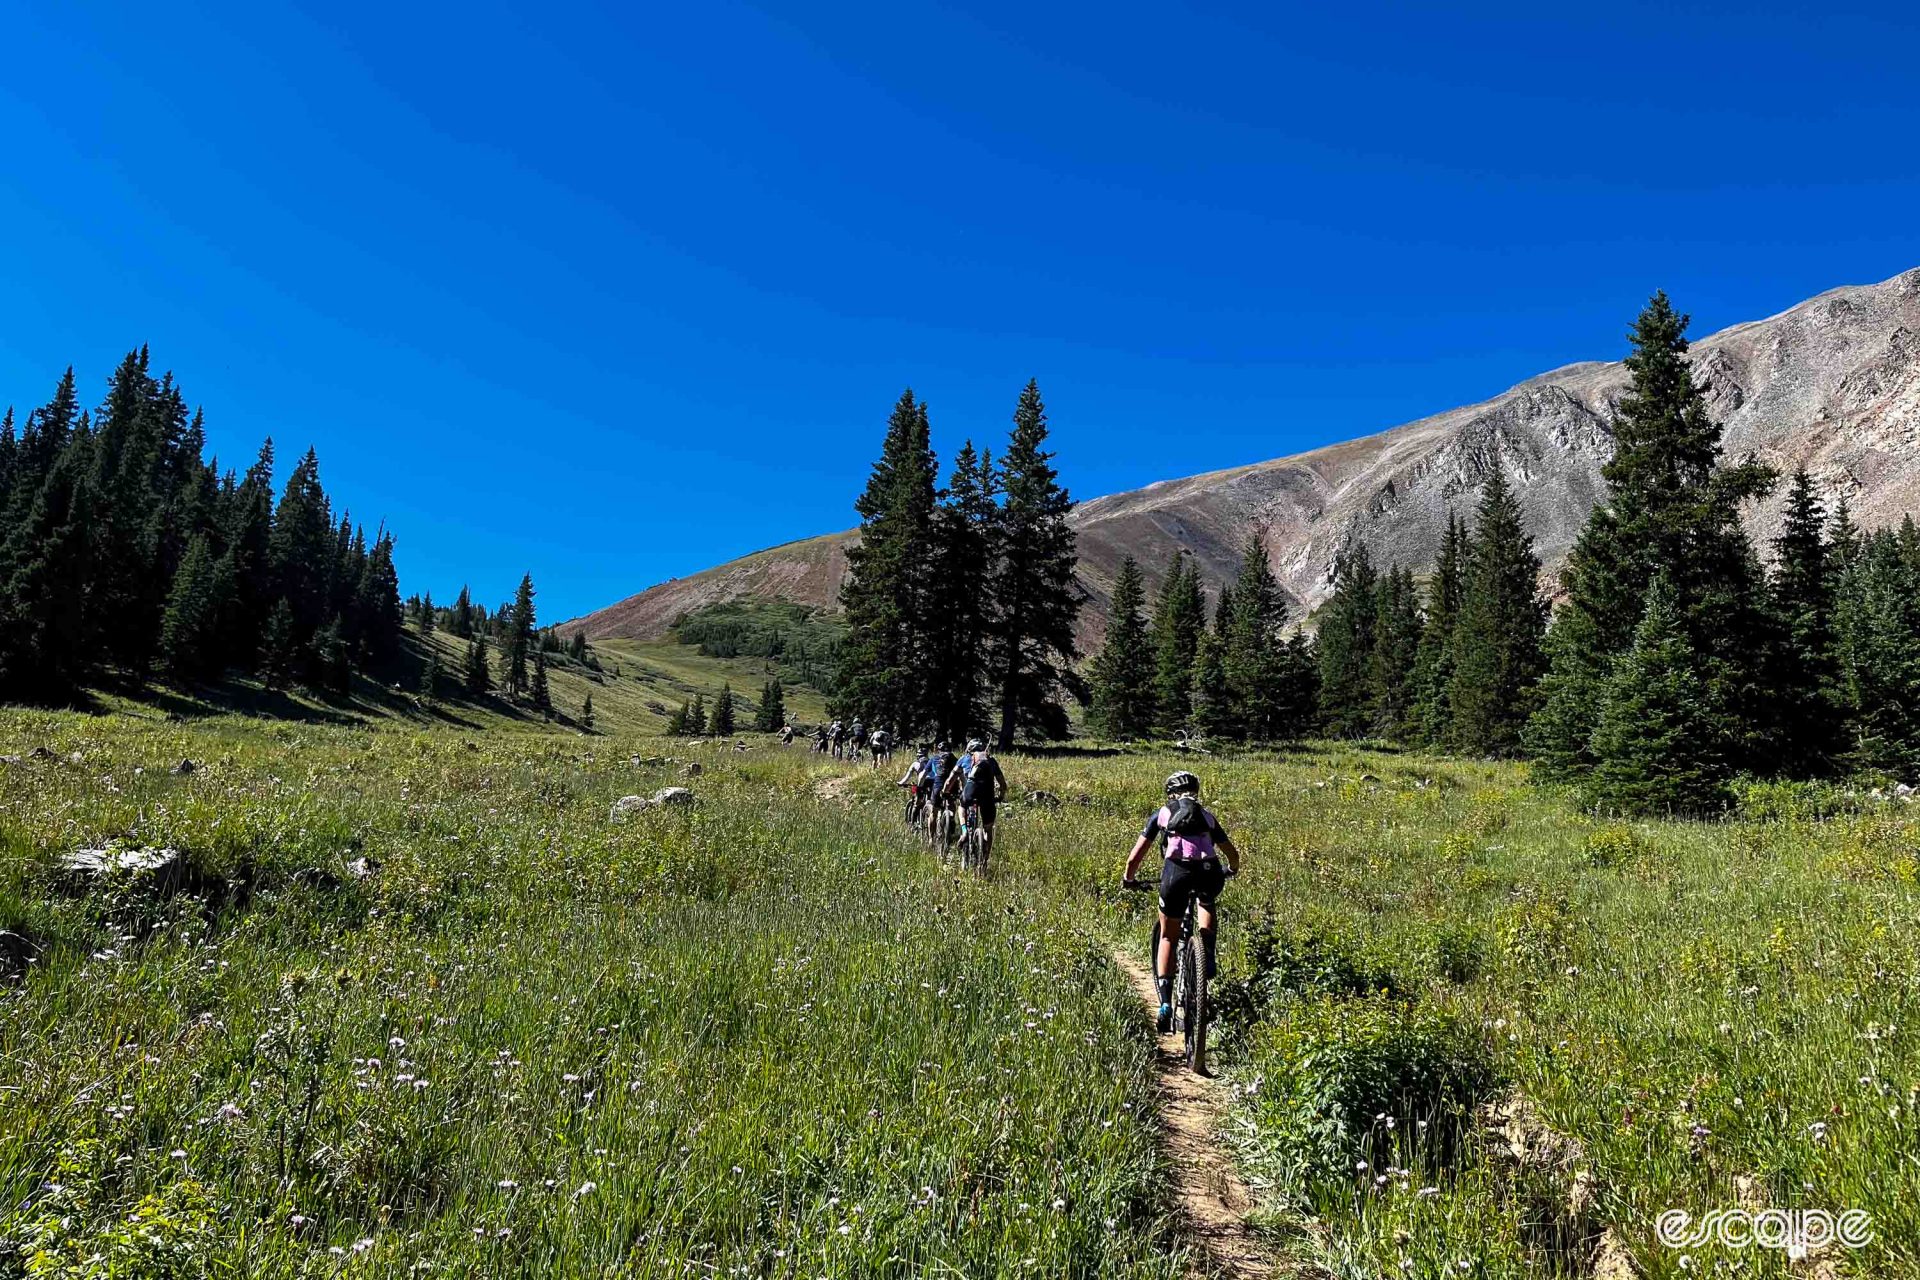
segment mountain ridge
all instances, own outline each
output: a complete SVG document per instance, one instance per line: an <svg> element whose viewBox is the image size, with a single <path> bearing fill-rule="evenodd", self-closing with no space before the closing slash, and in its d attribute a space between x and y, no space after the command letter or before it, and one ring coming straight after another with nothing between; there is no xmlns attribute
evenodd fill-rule
<svg viewBox="0 0 1920 1280"><path fill-rule="evenodd" d="M1556 570L1604 488L1599 469L1611 452L1610 420L1628 381L1623 363L1589 359L1533 375L1490 398L1297 454L1152 483L1079 503L1072 518L1080 543L1080 581L1089 605L1080 629L1083 648L1098 640L1111 581L1124 555L1138 558L1153 585L1176 547L1189 551L1212 584L1233 576L1246 532L1259 527L1296 619L1315 608L1330 593L1333 559L1354 542L1365 542L1377 565L1400 564L1427 571L1449 512L1467 515L1493 465L1503 467L1520 500L1548 576ZM1920 266L1878 283L1837 287L1762 319L1741 322L1694 341L1690 354L1732 458L1752 455L1785 471L1805 465L1828 501L1845 496L1863 528L1894 523L1920 500ZM742 597L763 596L833 609L854 529L796 540L654 587L563 625L598 636L656 639L691 609ZM1764 541L1778 524L1779 493L1747 512L1750 533Z"/></svg>

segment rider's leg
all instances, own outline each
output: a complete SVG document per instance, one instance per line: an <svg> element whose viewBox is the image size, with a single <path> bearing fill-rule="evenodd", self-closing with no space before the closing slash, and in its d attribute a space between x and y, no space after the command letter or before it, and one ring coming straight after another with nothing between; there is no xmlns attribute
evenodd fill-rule
<svg viewBox="0 0 1920 1280"><path fill-rule="evenodd" d="M1211 979L1214 975L1215 963L1215 929L1214 912L1211 905L1201 901L1197 908L1197 930L1202 943L1203 954L1206 958L1206 976Z"/></svg>
<svg viewBox="0 0 1920 1280"><path fill-rule="evenodd" d="M1172 978L1173 958L1181 937L1182 921L1180 917L1163 912L1159 916L1160 930L1158 951L1155 960L1155 981L1162 985L1162 998L1164 1003Z"/></svg>

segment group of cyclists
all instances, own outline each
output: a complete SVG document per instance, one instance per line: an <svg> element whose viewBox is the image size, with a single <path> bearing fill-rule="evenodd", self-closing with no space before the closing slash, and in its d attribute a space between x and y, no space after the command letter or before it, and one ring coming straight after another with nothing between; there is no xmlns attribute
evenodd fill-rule
<svg viewBox="0 0 1920 1280"><path fill-rule="evenodd" d="M849 725L837 719L815 729L813 751L831 754L834 759L859 760L863 754L870 756L871 767L891 762L895 751L895 738L891 730L884 727L875 727L870 734L861 719L856 716Z"/></svg>
<svg viewBox="0 0 1920 1280"><path fill-rule="evenodd" d="M956 756L945 742L921 746L896 785L909 791L906 818L908 825L925 830L936 843L943 842L948 831L964 843L970 832L978 830L979 850L976 869L983 872L991 850L998 805L1005 799L1008 784L1004 773L982 738L969 741L964 755Z"/></svg>
<svg viewBox="0 0 1920 1280"><path fill-rule="evenodd" d="M1149 816L1127 855L1121 879L1124 889L1158 888L1158 924L1153 962L1160 1032L1172 1028L1175 960L1190 907L1205 957L1206 977L1213 976L1216 903L1228 877L1238 874L1241 854L1214 813L1200 803L1201 779L1182 769L1164 780L1165 803ZM983 739L970 739L963 754L956 755L944 741L921 745L897 785L908 792L906 821L942 844L975 834L980 849L976 869L983 872L992 846L998 806L1007 797L1007 777ZM849 761L869 756L871 768L892 760L895 736L887 728L868 729L857 717L849 725L837 720L815 729L813 750ZM1136 878L1148 851L1158 841L1162 858L1157 884ZM790 727L781 737L791 742Z"/></svg>

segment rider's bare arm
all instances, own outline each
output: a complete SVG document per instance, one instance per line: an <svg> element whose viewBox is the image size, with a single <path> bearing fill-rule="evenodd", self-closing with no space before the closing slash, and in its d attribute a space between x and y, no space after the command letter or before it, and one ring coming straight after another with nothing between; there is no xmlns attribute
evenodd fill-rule
<svg viewBox="0 0 1920 1280"><path fill-rule="evenodd" d="M1128 855L1123 874L1123 880L1128 881L1135 879L1141 863L1151 843L1149 837L1143 835L1138 837Z"/></svg>
<svg viewBox="0 0 1920 1280"><path fill-rule="evenodd" d="M1225 854L1228 866L1231 871L1237 874L1240 868L1240 854L1232 840L1223 835L1216 843L1216 847Z"/></svg>

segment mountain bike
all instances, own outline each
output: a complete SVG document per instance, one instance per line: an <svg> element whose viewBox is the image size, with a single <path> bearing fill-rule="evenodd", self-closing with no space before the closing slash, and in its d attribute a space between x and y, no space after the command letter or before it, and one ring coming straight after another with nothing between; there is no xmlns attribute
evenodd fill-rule
<svg viewBox="0 0 1920 1280"><path fill-rule="evenodd" d="M934 851L941 862L945 863L950 860L955 836L952 806L936 795L929 801L930 815L925 831L925 835L929 848Z"/></svg>
<svg viewBox="0 0 1920 1280"><path fill-rule="evenodd" d="M1207 989L1223 917L1217 901L1212 910L1214 927L1211 948L1198 929L1198 898L1189 898L1181 929L1181 938L1173 957L1175 968L1172 992L1175 1027L1183 1036L1183 1055L1191 1070L1198 1074L1206 1074L1206 1035L1212 1012ZM1157 915L1151 933L1148 961L1149 974L1156 972L1161 932ZM1135 879L1124 886L1134 891L1158 892L1158 882ZM1233 870L1225 873L1231 879Z"/></svg>
<svg viewBox="0 0 1920 1280"><path fill-rule="evenodd" d="M985 876L990 848L990 843L981 818L980 808L977 803L968 803L965 807L964 833L961 837L960 861L963 869L972 871L981 876Z"/></svg>
<svg viewBox="0 0 1920 1280"><path fill-rule="evenodd" d="M906 798L904 818L905 823L918 836L924 839L926 835L928 805L922 789L910 787Z"/></svg>

